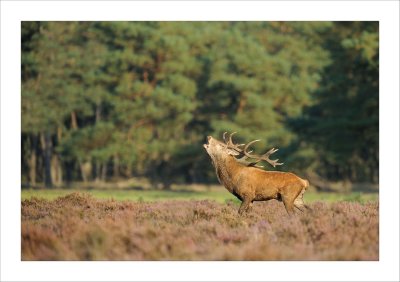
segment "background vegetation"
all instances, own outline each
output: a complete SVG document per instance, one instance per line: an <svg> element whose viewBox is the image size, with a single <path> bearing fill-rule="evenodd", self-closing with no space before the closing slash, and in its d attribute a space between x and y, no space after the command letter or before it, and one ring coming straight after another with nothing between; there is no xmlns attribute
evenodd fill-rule
<svg viewBox="0 0 400 282"><path fill-rule="evenodd" d="M379 86L379 50L378 22L22 22L22 136L22 183L31 186L67 186L73 181L100 182L135 177L146 177L155 186L169 188L172 183L217 183L213 169L201 145L208 134L220 138L224 131L238 131L237 142L262 139L256 150L279 147L280 151L276 155L286 164L280 169L314 177L316 184L318 179L349 182L378 182Z"/></svg>
<svg viewBox="0 0 400 282"><path fill-rule="evenodd" d="M39 190L33 189L23 189L21 195L21 200L27 200L35 197L50 200L65 196L72 193L79 193L83 191L92 196L99 199L109 199L121 201L126 200L144 202L149 202L175 200L212 200L221 203L226 203L232 201L239 204L241 202L232 194L223 189L219 185L208 186L205 190L203 186L194 185L186 186L180 189L164 190L157 190L153 189L145 190L123 189L116 189L115 187L107 189L102 188L90 189L86 189L81 186L77 189L43 189ZM304 197L306 203L321 201L328 203L342 201L364 203L378 201L378 193L355 192L347 193L341 193L321 192L307 191Z"/></svg>

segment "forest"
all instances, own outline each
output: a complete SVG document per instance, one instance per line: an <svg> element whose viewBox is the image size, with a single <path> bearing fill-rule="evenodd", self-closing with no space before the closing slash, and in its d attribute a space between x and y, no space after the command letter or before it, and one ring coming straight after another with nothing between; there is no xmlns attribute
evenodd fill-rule
<svg viewBox="0 0 400 282"><path fill-rule="evenodd" d="M25 22L21 22L21 180L24 187L65 187L74 182L106 182L135 177L143 177L168 190L172 183L191 184L195 183L210 184L218 183L215 172L202 145L209 134L221 140L223 132L236 132L235 141L243 143L256 139L262 140L252 148L259 153L274 147L280 150L273 155L285 163L276 170L293 171L301 175L315 175L328 181L347 181L353 183L379 183L379 22L52 22Z"/></svg>

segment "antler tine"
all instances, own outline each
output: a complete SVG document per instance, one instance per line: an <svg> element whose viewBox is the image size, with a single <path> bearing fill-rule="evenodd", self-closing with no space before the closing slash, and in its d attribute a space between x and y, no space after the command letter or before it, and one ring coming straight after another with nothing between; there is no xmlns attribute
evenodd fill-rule
<svg viewBox="0 0 400 282"><path fill-rule="evenodd" d="M232 136L238 132L234 132L229 135L229 139L228 140L226 136L227 132L224 132L223 135L223 139L225 143L229 146L235 147L238 146L242 146L240 145L236 145L233 143Z"/></svg>
<svg viewBox="0 0 400 282"><path fill-rule="evenodd" d="M274 160L270 160L269 157L269 156L278 151L278 149L273 148L261 156L272 165L275 167L277 165L281 165L284 163L278 163L279 159Z"/></svg>
<svg viewBox="0 0 400 282"><path fill-rule="evenodd" d="M230 145L234 145L233 141L232 140L232 136L238 132L234 132L230 134L229 139Z"/></svg>
<svg viewBox="0 0 400 282"><path fill-rule="evenodd" d="M278 151L280 149L271 148L273 149L271 149L267 152L264 154L262 155L270 155Z"/></svg>
<svg viewBox="0 0 400 282"><path fill-rule="evenodd" d="M227 138L226 133L227 133L226 131L223 135L224 141L226 146L234 150L240 154L242 154L242 149L238 147L242 146L242 144L234 144L232 139L233 135L237 133L238 132L234 132L229 135L229 138Z"/></svg>
<svg viewBox="0 0 400 282"><path fill-rule="evenodd" d="M245 145L244 150L243 148L243 152L244 152L246 156L254 158L258 158L256 156L252 157L254 156L247 155L251 152L247 152L247 149L250 145L260 141L261 140L258 139L254 140Z"/></svg>
<svg viewBox="0 0 400 282"><path fill-rule="evenodd" d="M237 159L238 162L246 166L250 166L259 168L263 168L265 166L257 165L258 164L260 160L257 160L253 162L249 162L245 160L248 158L246 155L243 155L241 158Z"/></svg>
<svg viewBox="0 0 400 282"><path fill-rule="evenodd" d="M227 132L225 131L223 134L223 139L225 143L227 143L226 136Z"/></svg>
<svg viewBox="0 0 400 282"><path fill-rule="evenodd" d="M261 141L259 140L255 140L250 142L244 147L243 152L247 157L252 158L257 160L257 163L262 160L264 160L271 164L274 168L275 167L278 165L282 165L284 163L278 163L279 159L273 160L269 159L269 156L279 150L274 148L273 148L264 154L260 156L259 155L255 155L249 154L253 151L247 152L248 147L256 142Z"/></svg>

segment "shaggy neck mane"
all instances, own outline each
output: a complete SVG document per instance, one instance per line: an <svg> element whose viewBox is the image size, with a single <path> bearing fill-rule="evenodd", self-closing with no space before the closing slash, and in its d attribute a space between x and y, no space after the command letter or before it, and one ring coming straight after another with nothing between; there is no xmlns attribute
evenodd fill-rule
<svg viewBox="0 0 400 282"><path fill-rule="evenodd" d="M237 162L233 156L228 155L226 156L220 156L214 157L212 158L213 164L216 170L216 172L219 182L225 186L229 191L231 191L235 185L234 186L233 180L235 175L236 175L238 168L243 165L241 165Z"/></svg>

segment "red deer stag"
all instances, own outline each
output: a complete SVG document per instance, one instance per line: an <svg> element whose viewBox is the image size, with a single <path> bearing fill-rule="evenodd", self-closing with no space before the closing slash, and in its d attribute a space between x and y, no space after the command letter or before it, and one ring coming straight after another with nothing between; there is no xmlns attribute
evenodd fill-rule
<svg viewBox="0 0 400 282"><path fill-rule="evenodd" d="M243 202L238 210L239 214L247 212L253 201L266 201L271 199L275 199L283 202L288 214L292 214L295 207L301 211L308 207L303 203L303 194L309 185L308 181L288 172L268 171L262 170L257 164L261 161L266 161L273 166L282 165L278 160L272 160L268 157L278 150L273 148L264 154L260 155L252 154L252 151L248 151L249 146L260 140L251 141L247 144L234 144L231 137L237 132L231 133L228 139L225 132L223 136L224 143L210 136L207 137L208 143L203 145L210 157L215 168L218 179L223 186L231 193Z"/></svg>

